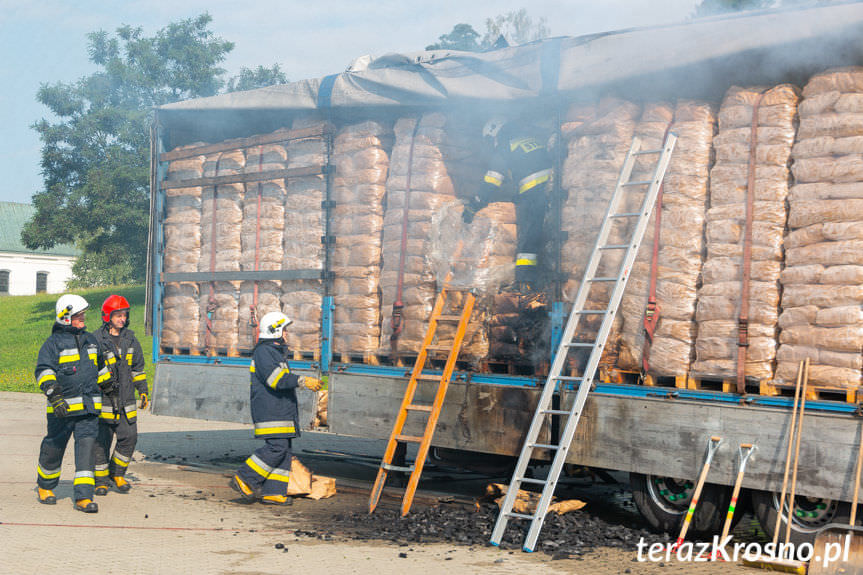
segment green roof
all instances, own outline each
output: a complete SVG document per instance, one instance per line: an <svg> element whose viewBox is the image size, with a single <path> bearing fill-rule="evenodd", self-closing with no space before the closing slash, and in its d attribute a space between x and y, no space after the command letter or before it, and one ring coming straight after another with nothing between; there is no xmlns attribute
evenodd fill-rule
<svg viewBox="0 0 863 575"><path fill-rule="evenodd" d="M38 250L28 249L21 240L21 233L24 226L33 216L36 209L30 204L0 201L0 252L14 252L32 254L68 256L80 256L80 251L73 246L67 244L57 245L50 249Z"/></svg>

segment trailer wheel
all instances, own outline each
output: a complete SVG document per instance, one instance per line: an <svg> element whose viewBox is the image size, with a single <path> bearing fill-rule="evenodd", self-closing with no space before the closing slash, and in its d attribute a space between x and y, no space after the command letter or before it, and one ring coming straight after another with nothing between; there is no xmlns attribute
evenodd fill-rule
<svg viewBox="0 0 863 575"><path fill-rule="evenodd" d="M830 523L848 523L850 519L850 504L834 500L806 497L797 495L795 499L795 513L792 519L790 541L796 545L813 541L818 530ZM780 494L774 492L760 491L752 491L752 500L754 512L762 528L768 537L772 539L779 507ZM789 503L786 496L783 516L780 522L779 542L784 541Z"/></svg>
<svg viewBox="0 0 863 575"><path fill-rule="evenodd" d="M635 473L630 473L630 482L634 501L640 513L655 529L674 534L680 527L694 492L695 482L690 480ZM730 497L730 489L724 486L705 484L690 527L690 532L699 536L713 535L721 531Z"/></svg>

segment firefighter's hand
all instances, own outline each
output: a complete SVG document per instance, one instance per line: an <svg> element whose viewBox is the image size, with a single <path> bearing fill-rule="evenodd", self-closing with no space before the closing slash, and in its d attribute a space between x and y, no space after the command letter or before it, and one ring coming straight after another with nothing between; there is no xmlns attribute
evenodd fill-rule
<svg viewBox="0 0 863 575"><path fill-rule="evenodd" d="M98 384L100 389L104 395L110 395L116 392L118 388L116 381L112 378Z"/></svg>
<svg viewBox="0 0 863 575"><path fill-rule="evenodd" d="M139 393L140 404L139 407L141 410L146 409L149 405L149 401L148 394L146 393Z"/></svg>
<svg viewBox="0 0 863 575"><path fill-rule="evenodd" d="M68 404L62 395L59 390L59 386L53 385L46 388L46 396L48 399L49 403L53 409L53 414L57 417L66 417L68 409Z"/></svg>
<svg viewBox="0 0 863 575"><path fill-rule="evenodd" d="M316 392L320 390L322 386L322 384L320 380L316 378L308 376L305 376L302 383L306 388L312 391Z"/></svg>

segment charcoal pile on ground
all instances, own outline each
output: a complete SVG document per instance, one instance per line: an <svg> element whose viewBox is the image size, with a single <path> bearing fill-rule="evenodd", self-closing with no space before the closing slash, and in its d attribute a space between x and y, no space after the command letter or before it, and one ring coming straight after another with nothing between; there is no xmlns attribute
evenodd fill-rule
<svg viewBox="0 0 863 575"><path fill-rule="evenodd" d="M373 514L358 512L335 515L331 523L333 528L355 539L384 539L396 542L419 543L442 542L471 545L487 545L498 513L498 507L492 503L483 503L479 509L458 505L441 505L411 512L407 517L401 517L397 509L380 508ZM597 547L613 547L633 550L641 538L657 542L665 537L646 530L610 523L589 513L580 512L561 515L548 514L535 549L551 554L562 553L581 554ZM509 524L500 546L503 549L521 549L524 540L526 523L513 520Z"/></svg>

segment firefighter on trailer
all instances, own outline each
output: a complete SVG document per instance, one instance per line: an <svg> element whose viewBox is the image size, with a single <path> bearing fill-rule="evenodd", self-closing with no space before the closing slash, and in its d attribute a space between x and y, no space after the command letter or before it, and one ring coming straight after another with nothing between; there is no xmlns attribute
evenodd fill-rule
<svg viewBox="0 0 863 575"><path fill-rule="evenodd" d="M55 307L55 320L51 334L40 348L35 373L37 384L47 397L47 432L41 444L37 468L37 490L39 503L56 505L56 497L53 491L59 481L63 456L69 439L74 434L75 473L73 484L74 508L85 513L98 513L98 505L92 501L94 489L94 452L103 395L113 392L115 385L96 337L86 331L85 312L90 305L79 295L67 294L59 297Z"/></svg>
<svg viewBox="0 0 863 575"><path fill-rule="evenodd" d="M286 329L292 321L282 312L269 312L262 317L259 326L259 340L254 349L250 370L251 384L250 393L252 418L255 438L265 440L265 444L253 453L231 479L230 486L249 502L253 501L260 495L262 504L279 505L289 505L292 501L287 495L292 456L291 449L291 439L300 435L297 425L298 420L297 387L302 386L317 392L321 387L321 381L316 378L296 375L290 371L287 358Z"/></svg>
<svg viewBox="0 0 863 575"><path fill-rule="evenodd" d="M517 251L515 265L516 290L526 294L536 292L539 279L539 257L544 241L543 227L547 197L553 175L552 160L547 149L546 140L541 138L537 128L518 122L506 122L499 118L493 118L484 125L483 132L484 139L493 146L494 152L489 168L478 191L464 206L463 218L466 223L471 223L476 212L491 202L510 201L515 202L517 230Z"/></svg>
<svg viewBox="0 0 863 575"><path fill-rule="evenodd" d="M120 493L127 493L131 487L125 476L137 442L137 409L135 395L136 389L140 400L140 409L146 409L149 403L143 350L133 331L128 329L130 308L129 302L121 295L111 295L103 303L101 308L103 325L94 333L106 355L106 362L117 385L116 391L103 397L95 459L95 495L106 495L112 483ZM112 455L111 448L116 435L116 443Z"/></svg>

